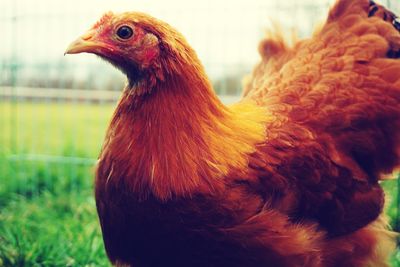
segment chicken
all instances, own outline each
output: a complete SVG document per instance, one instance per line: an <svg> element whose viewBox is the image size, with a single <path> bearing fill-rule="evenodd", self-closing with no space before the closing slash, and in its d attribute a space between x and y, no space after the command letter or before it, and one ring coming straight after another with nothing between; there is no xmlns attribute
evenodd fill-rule
<svg viewBox="0 0 400 267"><path fill-rule="evenodd" d="M369 0L339 0L332 9L324 26L309 39L298 41L291 48L277 35L263 40L260 46L262 60L246 80L243 100L231 106L225 106L217 98L198 58L182 35L166 23L143 13L131 12L119 14L107 13L88 32L71 44L66 53L93 53L110 62L127 75L128 81L109 126L97 167L95 186L95 197L107 255L112 263L118 266L153 267L163 266L186 267L256 267L305 266L309 267L366 266L387 266L388 255L395 247L395 234L388 229L383 217L384 193L378 181L399 166L400 140L400 25L393 13Z"/></svg>

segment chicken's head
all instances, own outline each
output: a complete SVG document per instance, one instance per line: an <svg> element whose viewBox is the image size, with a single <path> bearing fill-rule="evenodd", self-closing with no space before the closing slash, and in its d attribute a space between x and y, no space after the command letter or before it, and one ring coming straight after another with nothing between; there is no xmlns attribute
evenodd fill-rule
<svg viewBox="0 0 400 267"><path fill-rule="evenodd" d="M139 83L144 79L148 82L152 81L152 86L158 80L163 80L166 73L177 70L182 60L190 62L189 56L191 49L187 44L183 36L166 23L161 21L146 14L137 12L128 12L120 14L116 14L109 12L104 15L89 31L70 44L65 53L72 54L85 52L95 54L110 62L126 74L131 85Z"/></svg>

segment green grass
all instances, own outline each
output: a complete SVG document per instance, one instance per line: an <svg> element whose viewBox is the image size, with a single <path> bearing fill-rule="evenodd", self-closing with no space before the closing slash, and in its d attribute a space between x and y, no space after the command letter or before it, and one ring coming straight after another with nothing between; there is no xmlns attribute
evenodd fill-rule
<svg viewBox="0 0 400 267"><path fill-rule="evenodd" d="M93 164L86 160L96 158L100 149L104 133L113 109L113 105L101 105L52 103L19 103L15 106L8 103L0 102L0 266L109 266L104 250L93 197ZM392 196L392 203L388 208L388 213L393 220L397 215L396 202L397 182L393 180L384 183L387 195ZM393 258L393 266L400 266L400 252ZM43 157L28 157L34 154Z"/></svg>
<svg viewBox="0 0 400 267"><path fill-rule="evenodd" d="M104 253L102 239L95 212L95 208L91 194L84 193L55 194L45 191L40 196L32 199L17 195L12 197L6 206L2 208L0 219L0 265L9 266L108 266Z"/></svg>
<svg viewBox="0 0 400 267"><path fill-rule="evenodd" d="M79 104L19 103L15 106L0 102L0 159L0 266L109 266L104 250L94 202L92 186L93 180L93 164L88 164L88 161L77 162L73 157L95 159L99 152L107 124L113 109L112 105L99 106ZM46 155L43 157L29 157L29 155ZM66 158L51 157L60 155Z"/></svg>

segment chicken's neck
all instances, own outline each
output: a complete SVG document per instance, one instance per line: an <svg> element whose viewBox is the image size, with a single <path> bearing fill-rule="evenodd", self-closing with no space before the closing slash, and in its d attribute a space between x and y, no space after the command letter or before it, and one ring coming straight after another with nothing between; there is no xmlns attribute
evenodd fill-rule
<svg viewBox="0 0 400 267"><path fill-rule="evenodd" d="M125 90L111 123L103 149L101 160L107 160L111 165L107 168L113 173L107 179L123 179L140 198L144 198L151 194L164 201L175 196L190 195L196 192L207 192L224 188L224 177L233 171L241 171L247 169L247 155L255 151L255 145L264 141L264 126L267 118L265 110L250 103L241 103L229 108L224 106L218 99L213 91L209 81L199 68L192 69L192 74L188 66L184 72L174 76L166 77L164 82L153 88L151 94L137 95L133 89L129 88ZM113 168L113 164L119 167Z"/></svg>

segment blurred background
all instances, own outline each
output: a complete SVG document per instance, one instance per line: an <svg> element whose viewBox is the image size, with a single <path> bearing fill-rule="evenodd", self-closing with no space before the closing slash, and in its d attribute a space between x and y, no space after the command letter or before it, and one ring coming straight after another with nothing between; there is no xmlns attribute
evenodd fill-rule
<svg viewBox="0 0 400 267"><path fill-rule="evenodd" d="M182 32L198 53L214 85L215 89L224 102L232 102L239 98L241 91L241 79L258 61L257 45L267 29L271 29L275 20L288 32L292 29L296 29L300 38L310 36L313 26L325 18L332 0L233 0L229 1L205 0L199 1L173 0L123 1L87 0L83 1L39 0L1 0L0 5L0 178L0 266L108 266L104 251L92 193L93 171L108 121L125 82L124 77L109 65L92 55L62 56L68 44L91 27L104 12L111 10L116 12L129 10L144 11L168 22ZM392 225L399 230L398 214L399 198L397 180L384 184L391 202L388 208ZM398 0L380 1L400 15L400 4ZM400 266L400 252L393 256L393 266Z"/></svg>

